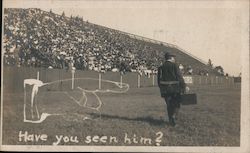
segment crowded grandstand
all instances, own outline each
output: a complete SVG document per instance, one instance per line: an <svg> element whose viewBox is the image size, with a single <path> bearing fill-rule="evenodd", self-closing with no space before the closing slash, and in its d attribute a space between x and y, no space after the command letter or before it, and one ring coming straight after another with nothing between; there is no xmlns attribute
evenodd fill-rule
<svg viewBox="0 0 250 153"><path fill-rule="evenodd" d="M39 67L53 69L69 69L73 67L79 70L89 70L105 72L108 71L119 72L123 71L130 72L143 72L156 73L157 68L163 60L165 51L168 50L176 55L179 67L183 74L192 75L207 75L214 74L218 75L219 73L206 64L179 50L181 49L170 47L162 43L153 43L143 39L139 39L123 32L109 28L93 24L79 16L73 17L66 17L64 13L61 15L56 14L51 11L49 12L38 9L17 9L10 8L4 10L4 33L3 38L4 60L4 64L11 66Z"/></svg>

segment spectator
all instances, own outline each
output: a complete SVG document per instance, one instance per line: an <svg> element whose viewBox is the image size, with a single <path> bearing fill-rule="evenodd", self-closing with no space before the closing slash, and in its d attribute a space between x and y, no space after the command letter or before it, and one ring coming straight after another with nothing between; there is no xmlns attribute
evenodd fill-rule
<svg viewBox="0 0 250 153"><path fill-rule="evenodd" d="M184 66L181 64L179 64L179 68L181 73L184 74Z"/></svg>
<svg viewBox="0 0 250 153"><path fill-rule="evenodd" d="M187 73L188 75L192 75L193 74L193 70L190 64L187 69Z"/></svg>

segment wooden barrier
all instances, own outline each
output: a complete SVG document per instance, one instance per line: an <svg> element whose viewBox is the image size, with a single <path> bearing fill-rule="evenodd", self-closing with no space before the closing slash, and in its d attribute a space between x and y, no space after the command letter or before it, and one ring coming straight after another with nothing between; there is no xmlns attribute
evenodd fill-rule
<svg viewBox="0 0 250 153"><path fill-rule="evenodd" d="M56 84L54 88L60 90L71 90L77 87L77 84L83 83L76 78L93 78L97 80L100 77L100 79L108 80L127 83L130 85L130 88L136 88L147 87L158 86L157 79L157 75L145 76L144 74L140 76L136 73L129 72L125 74L121 77L120 73L116 72L111 72L101 73L101 77L98 72L90 71L84 71L76 70L73 76L71 70L57 69L46 69L42 68L20 67L9 67L7 66L3 68L3 89L12 92L23 92L23 83L24 79L29 79L31 78L36 79L38 78L45 83L50 82L61 80L69 79L69 81L61 81L61 83ZM186 79L187 85L196 86L208 85L217 86L234 86L234 78L230 77L218 76L219 77L212 76L208 76L188 75L190 76L183 76L189 79ZM91 82L84 82L85 86L88 87L97 88L95 89L101 88L101 82L96 81L96 83ZM75 79L72 83L72 75Z"/></svg>

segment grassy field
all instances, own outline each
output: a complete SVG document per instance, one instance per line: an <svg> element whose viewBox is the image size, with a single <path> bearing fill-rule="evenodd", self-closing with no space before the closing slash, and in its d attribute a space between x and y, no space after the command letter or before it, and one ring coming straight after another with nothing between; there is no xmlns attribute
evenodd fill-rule
<svg viewBox="0 0 250 153"><path fill-rule="evenodd" d="M55 137L60 135L77 138L78 142L70 142L65 138L66 142L60 141L59 145L113 145L120 146L127 145L146 145L155 146L158 135L155 134L159 131L163 133L160 144L162 146L240 146L240 89L238 88L204 86L197 88L193 88L193 92L197 93L198 97L198 105L181 106L176 127L171 127L168 123L165 110L165 102L160 96L158 87L138 88L131 88L127 93L119 94L106 93L98 95L104 104L101 109L102 116L93 120L82 120L81 114L84 114L79 106L73 103L68 101L63 92L53 91L46 92L42 97L46 98L39 106L39 110L50 112L64 112L66 115L48 117L45 121L39 124L23 123L23 93L6 93L4 90L3 101L4 103L3 108L4 112L3 119L3 144L16 145L21 145L25 144L32 145L51 145L58 140ZM24 140L19 141L18 133L26 131L30 134L45 134L48 136L45 142L41 140L24 142ZM125 135L131 139L131 144L127 141L124 141ZM102 137L104 141L100 141L97 136ZM96 139L89 142L90 137ZM111 141L111 136L117 138ZM143 140L151 140L151 144L147 141Z"/></svg>

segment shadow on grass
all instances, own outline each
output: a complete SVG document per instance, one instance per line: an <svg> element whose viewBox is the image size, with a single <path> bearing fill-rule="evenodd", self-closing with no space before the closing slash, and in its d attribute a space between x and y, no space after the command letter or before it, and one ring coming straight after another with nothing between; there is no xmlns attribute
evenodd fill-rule
<svg viewBox="0 0 250 153"><path fill-rule="evenodd" d="M115 119L122 120L131 121L135 121L146 122L150 124L150 125L161 126L165 125L170 126L170 124L162 119L155 119L151 117L145 117L131 118L123 116L111 115L106 114L102 114L101 117L103 119ZM93 113L90 115L94 115L94 116L98 114L93 114Z"/></svg>

